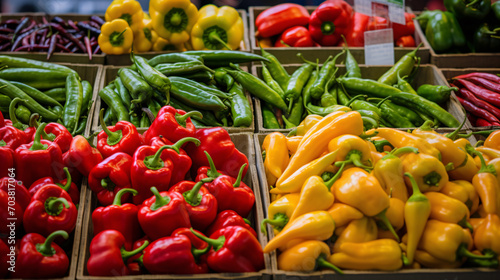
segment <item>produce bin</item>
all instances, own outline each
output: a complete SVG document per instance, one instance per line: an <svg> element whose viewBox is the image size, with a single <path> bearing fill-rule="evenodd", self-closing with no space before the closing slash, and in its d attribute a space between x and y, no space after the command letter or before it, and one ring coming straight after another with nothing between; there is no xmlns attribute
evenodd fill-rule
<svg viewBox="0 0 500 280"><path fill-rule="evenodd" d="M343 47L329 47L323 46L321 47L307 47L299 48L291 47L281 48L273 47L264 49L275 56L283 64L301 63L303 61L295 55L299 52L302 53L306 59L315 61L317 57L322 64L330 55L334 56L342 51ZM271 6L254 6L249 8L250 41L253 54L262 54L255 36L257 29L255 25L255 20L259 14ZM364 47L350 47L349 49L356 60L360 64L365 64L365 52ZM430 62L429 46L422 45L417 52L417 56L421 58L421 63L425 64ZM410 48L394 47L395 62L407 53L415 49L416 48ZM421 43L422 41L421 35L415 32L414 37L417 45ZM309 13L311 13L317 8L314 6L305 6ZM407 12L411 12L411 9L407 8Z"/></svg>
<svg viewBox="0 0 500 280"><path fill-rule="evenodd" d="M475 268L439 269L431 269L427 268L417 269L404 269L397 271L388 271L390 272L381 271L347 270L343 270L344 275L335 274L332 270L315 271L310 273L306 273L278 270L277 261L276 250L269 254L272 268L273 279L277 280L292 279L305 279L309 280L332 279L343 279L362 280L371 279L375 280L382 279L408 279L412 280L423 279L435 280L454 279L470 279L474 278L489 279L497 279L500 274L499 269ZM262 151L261 147L265 137L270 133L254 133L256 156L256 161L263 201L264 214L267 219L267 209L270 203L269 189L266 178L262 156ZM273 232L268 226L268 241L275 237ZM470 143L475 143L474 137L469 137ZM463 130L465 134L470 131ZM442 132L439 128L436 132Z"/></svg>
<svg viewBox="0 0 500 280"><path fill-rule="evenodd" d="M436 66L428 64L424 65L420 65L413 80L412 85L415 90L422 84L442 85L448 85L442 74ZM362 78L376 80L391 67L388 66L372 66L360 65ZM255 118L258 122L256 124L258 133L263 133L275 131L286 133L292 129L268 129L264 128L262 116L261 103L258 98L254 98ZM444 108L456 118L459 122L462 121L465 116L462 110L459 102L456 98L453 92L452 93L450 99L445 105ZM262 65L254 65L252 68L252 74L262 79ZM289 64L284 66L290 75L302 64ZM336 75L338 77L345 73L345 65L336 65L340 69ZM467 121L463 128L469 128L471 122Z"/></svg>
<svg viewBox="0 0 500 280"><path fill-rule="evenodd" d="M26 58L40 60L40 61L57 62L84 64L96 64L103 65L105 62L105 54L98 54L92 55L92 60L89 59L87 54L79 53L66 53L54 52L49 60L47 60L47 52L20 52L0 51L0 55L7 55ZM51 15L43 13L15 13L13 14L0 14L0 21L11 19L20 19L25 16L34 19L37 23L41 22L43 17L52 18L57 16L65 20L72 19L74 22L88 20L93 15L71 14L55 14Z"/></svg>
<svg viewBox="0 0 500 280"><path fill-rule="evenodd" d="M251 50L250 43L248 35L249 34L248 29L248 16L246 10L240 9L236 9L240 14L243 21L244 29L243 40L240 45L240 50L250 52ZM105 62L106 65L113 65L120 66L125 65L127 66L132 64L129 54L124 54L120 55L106 55ZM168 52L178 52L176 51L165 51L163 52L154 52L136 53L139 55L149 59L157 55Z"/></svg>
<svg viewBox="0 0 500 280"><path fill-rule="evenodd" d="M103 72L101 84L98 89L95 101L95 106L94 119L92 125L92 130L93 132L101 130L99 119L99 112L102 107L101 106L102 101L98 93L98 92L117 77L118 70L123 67L115 66L105 66ZM234 133L255 132L255 118L249 127L223 127L230 133ZM246 95L252 110L252 112L254 111L252 102L251 101L250 96L247 91ZM243 70L247 71L247 67L242 67Z"/></svg>
<svg viewBox="0 0 500 280"><path fill-rule="evenodd" d="M246 133L238 133L230 135L237 149L246 155L249 161L249 168L247 174L243 180L247 185L253 189L256 198L254 208L250 215L250 220L257 233L260 244L265 244L267 241L267 237L259 231L259 226L263 218L262 204L259 184L255 160L255 152L252 134ZM264 254L265 268L259 272L247 273L216 273L193 275L146 275L124 276L119 277L119 279L141 279L145 280L150 279L229 279L252 280L260 279L267 280L271 280L271 270L270 257ZM90 243L93 237L93 230L91 216L93 211L97 206L97 202L96 195L89 189L87 189L89 206L85 210L85 216L83 224L83 237L81 241L82 250L80 252L77 275L77 279L95 280L98 279L114 279L107 277L88 276L86 265L90 255L89 248ZM144 129L138 132L143 133Z"/></svg>

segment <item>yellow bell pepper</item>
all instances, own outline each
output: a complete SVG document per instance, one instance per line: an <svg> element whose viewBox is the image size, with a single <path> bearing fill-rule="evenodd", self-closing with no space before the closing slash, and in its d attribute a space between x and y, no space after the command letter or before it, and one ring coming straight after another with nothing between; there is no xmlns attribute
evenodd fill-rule
<svg viewBox="0 0 500 280"><path fill-rule="evenodd" d="M264 253L268 253L284 245L289 241L295 239L318 240L325 240L331 237L335 229L335 223L327 211L315 211L303 215L288 223L279 234L269 241L269 242L263 249Z"/></svg>
<svg viewBox="0 0 500 280"><path fill-rule="evenodd" d="M134 41L133 45L134 47L134 51L141 52L147 52L151 50L154 44L158 38L158 34L153 30L150 19L143 19L143 28L139 30L134 32Z"/></svg>
<svg viewBox="0 0 500 280"><path fill-rule="evenodd" d="M141 30L143 26L143 22L144 14L143 10L139 2L135 0L115 0L110 4L106 10L105 15L105 21L110 22L116 19L121 19L125 20L130 28L135 32Z"/></svg>
<svg viewBox="0 0 500 280"><path fill-rule="evenodd" d="M463 180L456 180L452 182L456 184L457 184L464 188L468 195L468 199L465 203L469 209L471 215L475 213L478 209L480 201L478 194L471 182Z"/></svg>
<svg viewBox="0 0 500 280"><path fill-rule="evenodd" d="M300 195L297 193L292 193L283 196L276 200L271 203L268 208L268 217L272 217L271 219L269 218L263 220L261 224L261 231L266 234L266 224L270 224L274 229L276 234L284 228L289 221L291 216L299 201Z"/></svg>
<svg viewBox="0 0 500 280"><path fill-rule="evenodd" d="M98 43L103 53L110 54L115 54L117 55L126 53L130 53L132 45L134 38L133 32L125 20L121 19L116 19L105 23L101 27L101 33L98 38Z"/></svg>
<svg viewBox="0 0 500 280"><path fill-rule="evenodd" d="M305 180L300 193L300 198L298 204L289 220L293 220L300 216L309 212L322 210L326 210L331 207L334 201L334 196L330 191L330 187L336 179L335 177L331 179L327 182L324 182L322 178L318 176L312 176Z"/></svg>
<svg viewBox="0 0 500 280"><path fill-rule="evenodd" d="M327 210L333 219L337 228L342 227L350 223L351 221L363 218L365 216L360 211L353 207L349 205L343 203L337 202L335 202L330 209Z"/></svg>
<svg viewBox="0 0 500 280"><path fill-rule="evenodd" d="M402 251L398 243L391 239L378 239L372 241L361 243L353 243L349 242L343 243L340 247L340 252L332 254L328 260L333 264L338 267L346 269L371 270L384 270L388 271L401 269L403 265L402 258Z"/></svg>
<svg viewBox="0 0 500 280"><path fill-rule="evenodd" d="M344 162L347 164L353 163L356 166L366 169L371 169L372 167L364 164L363 162L369 162L371 154L370 148L366 141L359 137L354 135L345 134L334 138L328 144L328 149L330 152L337 151L336 161L335 165L339 166Z"/></svg>
<svg viewBox="0 0 500 280"><path fill-rule="evenodd" d="M500 219L498 215L494 214L488 214L484 219L480 226L474 231L474 244L477 249L486 254L491 254L491 251L498 256L498 260L500 260Z"/></svg>
<svg viewBox="0 0 500 280"><path fill-rule="evenodd" d="M307 115L301 123L297 127L296 135L299 136L304 136L307 132L312 127L322 119L323 117L318 115L310 114L312 115Z"/></svg>
<svg viewBox="0 0 500 280"><path fill-rule="evenodd" d="M287 145L286 138L283 134L278 132L273 132L275 133L268 134L263 141L262 148L265 153L264 168L268 185L273 186L286 168L289 161L289 157Z"/></svg>
<svg viewBox="0 0 500 280"><path fill-rule="evenodd" d="M375 240L377 239L377 231L378 231L376 223L374 219L365 216L360 219L352 220L338 236L335 241L333 245L333 252L335 253L340 252L340 248L342 244L347 242L356 243L362 243Z"/></svg>
<svg viewBox="0 0 500 280"><path fill-rule="evenodd" d="M485 140L483 146L484 144L484 147L500 150L500 130L496 130L489 134L487 138Z"/></svg>
<svg viewBox="0 0 500 280"><path fill-rule="evenodd" d="M500 214L500 205L498 205L499 201L500 191L500 186L495 169L492 165L487 165L485 162L483 157L480 152L475 152L481 161L481 168L477 174L473 178L472 183L481 200L484 210L486 214Z"/></svg>
<svg viewBox="0 0 500 280"><path fill-rule="evenodd" d="M176 45L186 43L190 38L190 34L199 17L198 8L189 0L149 0L149 13L151 17L153 27L159 36L167 40L172 44Z"/></svg>
<svg viewBox="0 0 500 280"><path fill-rule="evenodd" d="M472 233L473 229L468 221L470 214L469 210L465 204L458 200L439 192L428 192L424 194L428 199L431 205L431 210L429 218L438 220L443 222L454 223L458 224L463 227L469 228Z"/></svg>
<svg viewBox="0 0 500 280"><path fill-rule="evenodd" d="M300 143L303 137L301 136L295 136L291 137L288 137L286 138L288 151L291 156L293 156L297 150Z"/></svg>
<svg viewBox="0 0 500 280"><path fill-rule="evenodd" d="M396 232L403 228L404 224L404 214L405 202L397 198L390 197L390 205L385 214L390 223L394 228ZM378 234L378 238L385 238L394 239L394 237L390 231L385 228L383 224L379 226Z"/></svg>
<svg viewBox="0 0 500 280"><path fill-rule="evenodd" d="M379 128L367 131L366 133L369 133L373 131L377 131L378 135L376 136L386 139L390 144L396 148L400 148L408 146L417 148L420 153L423 153L437 158L441 157L439 150L438 150L423 139L422 138L407 132L391 128Z"/></svg>
<svg viewBox="0 0 500 280"><path fill-rule="evenodd" d="M152 48L154 52L171 51L177 51L182 52L187 50L184 45L185 44L173 44L164 38L158 37L156 41L154 43Z"/></svg>
<svg viewBox="0 0 500 280"><path fill-rule="evenodd" d="M449 178L445 167L441 161L434 157L423 153L408 153L401 156L401 159L403 167L403 171L411 174L415 179L421 192L434 191L439 191L448 182ZM411 186L409 178L405 178L407 186Z"/></svg>
<svg viewBox="0 0 500 280"><path fill-rule="evenodd" d="M209 4L202 7L199 11L199 17L191 32L191 41L193 49L198 50L202 50L206 49L217 50L225 48L232 50L237 49L243 39L244 28L243 21L239 13L234 8L227 6L218 7L211 4Z"/></svg>
<svg viewBox="0 0 500 280"><path fill-rule="evenodd" d="M415 251L415 261L419 263L424 267L431 268L442 268L440 269L449 268L456 268L460 267L463 263L463 261L459 260L458 260L451 262L445 261L437 258L428 253L428 252L420 250Z"/></svg>
<svg viewBox="0 0 500 280"><path fill-rule="evenodd" d="M321 241L313 240L308 240L294 246L281 253L278 257L278 269L288 271L295 271L310 272L320 268L328 268L332 269L338 273L342 274L343 272L335 266L327 261L330 256L330 250L327 244Z"/></svg>

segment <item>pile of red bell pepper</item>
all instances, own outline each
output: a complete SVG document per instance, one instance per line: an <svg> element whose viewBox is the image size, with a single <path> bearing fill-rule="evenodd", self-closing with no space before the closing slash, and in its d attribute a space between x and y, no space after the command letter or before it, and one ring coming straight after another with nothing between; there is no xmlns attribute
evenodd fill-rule
<svg viewBox="0 0 500 280"><path fill-rule="evenodd" d="M364 31L392 28L395 45L401 47L416 47L413 35L416 29L413 22L414 14L405 13L406 24L391 23L385 18L376 16L371 17L354 11L350 5L343 0L328 0L321 3L310 15L306 8L298 4L288 3L281 4L268 8L258 15L255 22L259 44L263 47L303 47L326 46L340 46L346 44L350 47L364 47ZM346 43L341 39L342 34L346 39Z"/></svg>
<svg viewBox="0 0 500 280"><path fill-rule="evenodd" d="M242 180L248 168L248 158L236 149L227 131L219 127L196 129L184 111L166 105L159 112L149 128L143 135L139 134L135 126L126 121L120 121L115 126L105 127L97 136L97 150L104 158L88 172L88 185L96 195L101 206L93 211L92 218L94 237L91 242L87 270L90 276L109 276L142 274L147 272L153 274L188 274L218 272L252 272L264 269L264 256L256 234L246 219L254 207L255 197L253 191Z"/></svg>

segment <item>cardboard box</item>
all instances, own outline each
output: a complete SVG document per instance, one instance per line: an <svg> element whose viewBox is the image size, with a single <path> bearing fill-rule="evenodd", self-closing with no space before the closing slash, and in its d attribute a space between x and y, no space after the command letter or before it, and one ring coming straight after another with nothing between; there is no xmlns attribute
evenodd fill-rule
<svg viewBox="0 0 500 280"><path fill-rule="evenodd" d="M249 169L243 181L253 189L256 199L254 209L250 215L250 220L258 235L259 242L263 244L267 243L267 237L260 232L259 227L263 217L261 196L255 161L255 153L252 135L248 133L242 133L240 134L230 134L231 138L238 150L242 152L248 157L249 163ZM265 260L265 269L258 272L248 273L216 273L193 275L140 275L119 277L119 279L139 279L143 280L158 279L227 279L250 280L255 280L259 279L266 280L271 280L271 272L270 257L264 254ZM98 205L96 195L92 193L88 188L88 206L85 210L85 219L83 223L83 236L81 242L81 246L77 275L77 279L93 280L104 279L114 279L107 277L89 276L86 266L88 260L90 256L89 246L93 236L93 232L91 216L92 212Z"/></svg>
<svg viewBox="0 0 500 280"><path fill-rule="evenodd" d="M274 55L283 64L302 63L302 60L295 55L299 52L302 53L306 59L309 59L315 61L317 57L322 64L330 55L334 56L343 51L343 47L326 47L280 48L273 47L263 49ZM250 41L253 53L261 54L261 51L257 43L256 33L257 29L255 25L255 20L259 14L271 6L255 6L249 8ZM364 47L350 47L349 50L359 64L365 64L365 54ZM417 57L421 57L421 63L425 64L430 62L429 47L424 45L417 52ZM416 48L410 48L394 47L395 62L396 62L407 53L412 51ZM422 40L419 34L415 32L414 36L417 46ZM311 13L316 9L316 6L305 6L307 10Z"/></svg>
<svg viewBox="0 0 500 280"><path fill-rule="evenodd" d="M412 84L415 90L422 84L443 85L448 85L442 74L436 66L427 64L425 65L421 65L417 71ZM376 80L391 67L387 66L372 66L360 65L361 73L363 78ZM264 128L262 116L261 103L258 98L253 98L255 103L255 117L257 121L257 131L260 133L265 133L275 131L286 133L292 129L268 129ZM451 99L445 104L444 108L456 118L460 121L465 117L460 104L452 91ZM291 64L283 66L291 75L295 70L301 66L301 64ZM261 72L262 66L258 65L252 67L252 74L260 78L262 78ZM345 65L336 65L339 69L336 75L338 77L345 73ZM463 128L469 128L471 124L467 121Z"/></svg>
<svg viewBox="0 0 500 280"><path fill-rule="evenodd" d="M104 73L102 79L101 84L98 91L102 89L117 77L118 70L123 67L113 66L105 66L103 72ZM101 130L99 119L99 112L101 108L106 107L102 105L102 101L98 94L95 100L96 105L94 115L94 119L92 125L92 130L97 131ZM255 118L249 127L223 127L230 133L234 133L255 132ZM252 112L254 111L253 106L250 95L246 91L246 95L252 110ZM247 67L242 67L243 70L247 71Z"/></svg>

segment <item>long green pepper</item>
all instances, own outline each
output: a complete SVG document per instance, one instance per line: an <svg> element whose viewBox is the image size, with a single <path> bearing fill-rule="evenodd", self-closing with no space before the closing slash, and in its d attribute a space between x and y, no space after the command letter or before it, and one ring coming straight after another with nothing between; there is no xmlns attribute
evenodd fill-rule
<svg viewBox="0 0 500 280"><path fill-rule="evenodd" d="M335 66L337 58L345 52L345 50L343 50L343 51L336 55L332 60L328 59L322 66L317 78L313 85L311 87L311 97L318 100L325 91L325 88L327 83L331 78L334 74L336 70L336 66Z"/></svg>
<svg viewBox="0 0 500 280"><path fill-rule="evenodd" d="M290 78L289 82L285 91L285 99L289 100L289 104L292 105L294 100L297 100L303 89L310 77L313 71L315 66L310 63L305 63L295 71ZM316 82L319 78L319 73L316 80ZM311 92L311 98L312 96L312 90ZM312 85L311 87L310 91L312 89Z"/></svg>
<svg viewBox="0 0 500 280"><path fill-rule="evenodd" d="M378 79L378 82L392 86L397 83L397 75L405 76L409 76L413 70L414 66L421 59L416 56L417 52L423 43L420 43L415 50L411 51L412 52L407 53L402 57L386 72Z"/></svg>
<svg viewBox="0 0 500 280"><path fill-rule="evenodd" d="M266 65L262 62L262 76L267 85L275 91L281 96L284 101L285 99L285 95L283 90L276 80L275 81Z"/></svg>
<svg viewBox="0 0 500 280"><path fill-rule="evenodd" d="M120 77L117 77L114 81L115 87L122 101L127 108L130 108L131 104L131 98L130 94L128 90L125 86Z"/></svg>
<svg viewBox="0 0 500 280"><path fill-rule="evenodd" d="M63 124L68 130L69 132L74 133L76 130L78 121L82 110L83 98L83 88L81 83L78 77L73 74L67 75L66 88L66 95L67 93L66 101L62 118Z"/></svg>
<svg viewBox="0 0 500 280"><path fill-rule="evenodd" d="M131 121L133 114L129 115L128 109L124 105L119 96L113 89L110 84L99 91L99 95L101 98L108 106L113 111L113 115L116 116L117 122L122 120L127 121Z"/></svg>
<svg viewBox="0 0 500 280"><path fill-rule="evenodd" d="M10 82L30 96L35 100L41 104L45 105L54 106L62 106L59 102L53 99L52 97L48 96L42 92L35 88L20 82L12 81Z"/></svg>
<svg viewBox="0 0 500 280"><path fill-rule="evenodd" d="M263 127L269 129L281 129L281 127L273 111L272 106L271 106L265 102L261 102L262 106L261 106L263 122Z"/></svg>
<svg viewBox="0 0 500 280"><path fill-rule="evenodd" d="M231 103L231 111L233 122L233 127L248 127L252 124L253 120L253 115L251 107L246 95L245 94L242 87L238 83L233 83L233 85L228 93L232 94L232 98L230 99Z"/></svg>
<svg viewBox="0 0 500 280"><path fill-rule="evenodd" d="M290 76L283 66L278 60L275 56L261 48L262 56L268 60L266 64L273 79L279 84L283 91L285 91L287 87L290 77Z"/></svg>
<svg viewBox="0 0 500 280"><path fill-rule="evenodd" d="M167 100L167 104L169 103L170 93L170 88L171 84L169 78L156 69L149 65L146 59L140 56L135 56L131 52L131 58L138 70L138 71L148 84L161 92L166 95Z"/></svg>
<svg viewBox="0 0 500 280"><path fill-rule="evenodd" d="M141 103L149 99L152 94L153 89L151 87L141 76L140 74L128 68L121 68L118 72L119 77L129 92L132 98L131 102L132 104L137 103Z"/></svg>

